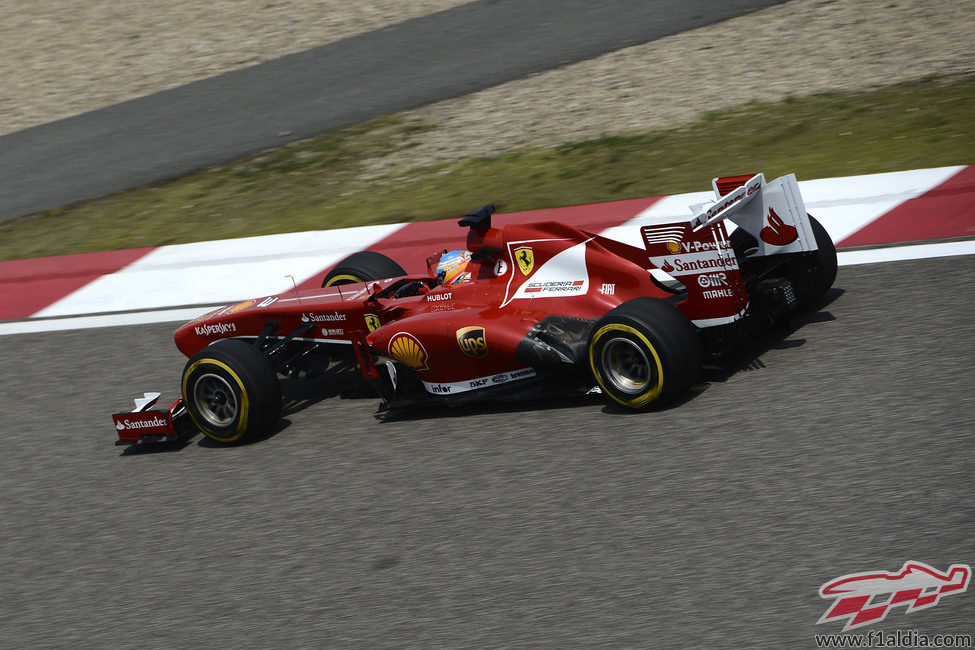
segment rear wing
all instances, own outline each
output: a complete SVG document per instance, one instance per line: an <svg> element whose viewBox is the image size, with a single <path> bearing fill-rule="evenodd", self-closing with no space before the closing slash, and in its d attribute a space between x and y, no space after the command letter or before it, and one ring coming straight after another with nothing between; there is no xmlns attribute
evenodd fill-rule
<svg viewBox="0 0 975 650"><path fill-rule="evenodd" d="M727 219L754 236L758 243L757 256L812 251L818 248L798 186L795 174L790 174L766 183L764 175L760 173L750 176L735 176L714 178L712 182L715 194L714 202L690 207L696 213L692 221L700 228Z"/></svg>
<svg viewBox="0 0 975 650"><path fill-rule="evenodd" d="M753 235L758 243L757 256L797 253L816 250L817 246L795 177L791 174L766 183L763 175L724 177L714 179L715 201L691 207L694 216L688 221L641 227L641 233L651 264L683 283L688 297L681 305L682 312L698 327L709 327L733 322L744 315L749 301L737 260L728 235L726 219Z"/></svg>

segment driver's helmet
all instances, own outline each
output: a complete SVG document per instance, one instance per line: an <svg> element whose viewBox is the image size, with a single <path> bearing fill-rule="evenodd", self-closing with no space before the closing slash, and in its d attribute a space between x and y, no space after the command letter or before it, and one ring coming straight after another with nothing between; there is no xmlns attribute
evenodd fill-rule
<svg viewBox="0 0 975 650"><path fill-rule="evenodd" d="M456 284L469 279L469 273L466 269L471 258L471 252L464 250L454 250L443 253L438 263L436 271L436 276L440 284L445 285Z"/></svg>

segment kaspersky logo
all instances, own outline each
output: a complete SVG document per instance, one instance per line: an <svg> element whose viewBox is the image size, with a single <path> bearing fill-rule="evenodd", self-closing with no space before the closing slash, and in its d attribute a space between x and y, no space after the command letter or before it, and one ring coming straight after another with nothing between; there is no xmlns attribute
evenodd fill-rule
<svg viewBox="0 0 975 650"><path fill-rule="evenodd" d="M843 632L882 621L892 609L902 605L906 607L906 614L938 605L943 596L960 594L966 591L971 575L971 567L965 564L953 564L944 573L920 562L908 561L898 572L874 571L844 575L829 581L821 586L819 593L823 599L835 599L834 603L821 617L817 624L846 620Z"/></svg>

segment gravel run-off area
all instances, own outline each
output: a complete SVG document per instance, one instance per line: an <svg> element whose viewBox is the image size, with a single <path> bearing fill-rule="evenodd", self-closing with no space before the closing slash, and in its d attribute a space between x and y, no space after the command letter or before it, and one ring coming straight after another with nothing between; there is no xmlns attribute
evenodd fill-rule
<svg viewBox="0 0 975 650"><path fill-rule="evenodd" d="M252 65L462 4L468 0L206 0L0 0L0 50L4 54L0 71L0 135Z"/></svg>
<svg viewBox="0 0 975 650"><path fill-rule="evenodd" d="M750 101L770 101L833 90L852 91L941 75L975 74L975 3L950 0L796 0L724 22L629 48L404 113L400 118L429 128L404 130L404 147L389 156L364 162L366 175L380 175L425 165L491 155L518 147L545 145L680 126L709 110L726 108ZM128 2L47 0L25 3L0 0L4 13L0 35L9 65L0 68L0 134L256 63L462 3L455 0L426 0L406 3L378 0L350 3L337 0L296 0L289 2L222 0L201 4L185 0Z"/></svg>

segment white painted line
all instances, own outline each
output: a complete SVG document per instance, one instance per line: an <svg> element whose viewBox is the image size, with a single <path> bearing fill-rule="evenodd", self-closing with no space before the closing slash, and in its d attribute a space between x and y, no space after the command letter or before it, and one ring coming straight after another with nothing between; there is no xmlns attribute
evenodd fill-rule
<svg viewBox="0 0 975 650"><path fill-rule="evenodd" d="M848 177L804 181L800 183L800 188L807 211L821 223L836 243L840 242L906 201L913 199L938 186L962 170L964 166L946 167Z"/></svg>
<svg viewBox="0 0 975 650"><path fill-rule="evenodd" d="M190 302L225 304L258 296L273 295L291 288L290 273L299 284L354 251L364 249L401 228L403 223L322 231L291 233L227 240L163 246L117 272L103 276L36 313L36 317L68 316L119 311L161 309Z"/></svg>
<svg viewBox="0 0 975 650"><path fill-rule="evenodd" d="M147 312L136 312L120 314L81 316L43 320L34 320L0 323L0 335L61 331L170 322L187 322L222 306L182 308Z"/></svg>
<svg viewBox="0 0 975 650"><path fill-rule="evenodd" d="M4 323L0 323L0 336L15 334L32 333L171 322L184 323L221 306L215 305L208 307L181 308L155 311L105 315L79 316L46 320L32 320ZM975 240L913 245L851 251L839 251L837 255L839 265L844 266L975 254Z"/></svg>
<svg viewBox="0 0 975 650"><path fill-rule="evenodd" d="M838 251L837 256L839 266L922 259L975 254L975 240L950 242L930 244L923 244L851 251Z"/></svg>
<svg viewBox="0 0 975 650"><path fill-rule="evenodd" d="M962 170L964 166L946 167L848 177L801 181L799 185L806 208L825 228L834 242L839 242L906 201L915 198L939 185ZM687 220L693 215L689 206L714 200L711 191L666 196L625 223L601 232L602 236L643 248L639 227ZM733 230L734 223L729 223L729 230Z"/></svg>
<svg viewBox="0 0 975 650"><path fill-rule="evenodd" d="M278 294L291 288L290 274L300 283L352 252L364 249L404 227L405 223L324 231L291 233L160 247L119 271L101 277L34 314L35 317L62 317L139 310L160 310L187 303L229 303L257 296ZM799 182L806 206L827 230L837 243L898 205L938 185L964 168L958 166ZM603 231L602 235L642 248L640 226L686 220L692 215L689 206L710 200L712 194L707 191L665 197L623 224Z"/></svg>

